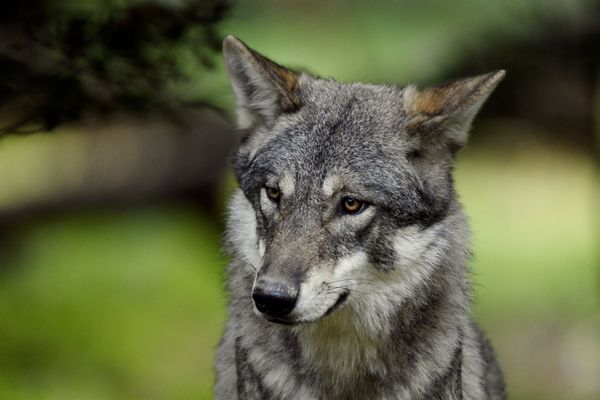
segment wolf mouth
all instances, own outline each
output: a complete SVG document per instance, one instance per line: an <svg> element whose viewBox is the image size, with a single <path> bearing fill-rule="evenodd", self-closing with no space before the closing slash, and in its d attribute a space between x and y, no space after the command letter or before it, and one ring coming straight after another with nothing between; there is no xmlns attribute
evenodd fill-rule
<svg viewBox="0 0 600 400"><path fill-rule="evenodd" d="M303 323L308 323L313 322L319 319L331 314L342 306L345 302L350 294L350 290L346 290L342 293L341 293L335 303L319 318L315 320L305 321L298 321L290 320L283 318L272 317L272 316L267 317L267 321L274 323L291 326L297 325Z"/></svg>
<svg viewBox="0 0 600 400"><path fill-rule="evenodd" d="M350 291L348 290L344 290L344 291L338 298L334 304L325 312L324 316L328 316L329 315L335 311L344 304L349 295Z"/></svg>
<svg viewBox="0 0 600 400"><path fill-rule="evenodd" d="M297 324L296 322L278 318L271 317L267 317L267 320L270 322L285 325L292 326Z"/></svg>

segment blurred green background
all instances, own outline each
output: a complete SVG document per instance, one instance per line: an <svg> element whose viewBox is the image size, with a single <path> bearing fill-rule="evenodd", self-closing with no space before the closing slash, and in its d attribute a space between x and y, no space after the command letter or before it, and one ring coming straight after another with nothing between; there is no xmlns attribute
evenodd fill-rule
<svg viewBox="0 0 600 400"><path fill-rule="evenodd" d="M600 108L600 15L597 1L385 1L253 1L233 2L224 20L217 25L218 37L231 32L278 62L345 80L425 84L506 67L508 75L475 124L469 146L460 153L455 179L473 229L473 279L475 283L475 315L494 344L507 378L510 399L589 400L600 398L600 261L599 218L600 181L598 147ZM220 246L227 196L234 184L226 163L236 134L220 112L191 110L176 125L151 112L133 116L118 111L104 117L83 118L57 127L54 131L0 137L0 399L210 399L215 351L225 318L224 267L227 263ZM183 52L177 54L191 79L173 86L176 93L193 100L198 93L231 116L233 100L218 54L213 54L214 67L195 75L194 64ZM90 0L93 14L117 2L104 2Z"/></svg>

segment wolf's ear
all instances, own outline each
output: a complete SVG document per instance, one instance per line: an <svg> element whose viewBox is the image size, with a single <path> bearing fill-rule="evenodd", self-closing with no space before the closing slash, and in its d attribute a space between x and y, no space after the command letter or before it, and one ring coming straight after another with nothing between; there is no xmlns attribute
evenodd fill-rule
<svg viewBox="0 0 600 400"><path fill-rule="evenodd" d="M300 100L296 92L298 77L297 73L274 62L248 47L242 41L229 34L223 41L223 52L225 65L233 88L237 105L238 124L241 129L247 129L258 126L270 127L277 116L283 113L294 111L300 107Z"/></svg>
<svg viewBox="0 0 600 400"><path fill-rule="evenodd" d="M437 131L443 131L452 144L459 147L465 144L472 121L485 101L505 75L504 69L495 72L458 80L439 85L433 86L420 90L413 87L407 88L405 94L405 105L413 123L425 129L429 126Z"/></svg>

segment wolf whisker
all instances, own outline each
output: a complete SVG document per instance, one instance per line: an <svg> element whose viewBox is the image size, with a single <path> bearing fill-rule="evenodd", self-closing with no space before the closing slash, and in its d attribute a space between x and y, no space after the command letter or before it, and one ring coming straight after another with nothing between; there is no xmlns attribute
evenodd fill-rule
<svg viewBox="0 0 600 400"><path fill-rule="evenodd" d="M257 268L245 257L241 257L240 260L242 265L246 267L255 273L257 272Z"/></svg>

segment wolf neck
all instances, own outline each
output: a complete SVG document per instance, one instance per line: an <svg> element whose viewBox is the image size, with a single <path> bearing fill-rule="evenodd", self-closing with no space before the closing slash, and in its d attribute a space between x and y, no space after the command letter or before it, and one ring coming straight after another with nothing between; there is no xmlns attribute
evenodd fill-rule
<svg viewBox="0 0 600 400"><path fill-rule="evenodd" d="M464 282L443 282L438 286L426 286L414 297L403 301L394 312L385 317L374 315L359 314L349 304L331 316L313 324L298 327L296 332L304 359L311 367L329 377L334 385L349 387L363 379L371 381L395 379L399 381L412 382L416 385L428 381L428 376L416 376L422 371L443 370L452 363L453 357L460 343L461 332L468 319L468 296Z"/></svg>
<svg viewBox="0 0 600 400"><path fill-rule="evenodd" d="M378 331L371 330L359 323L359 318L351 308L345 306L336 313L325 319L313 324L299 327L298 332L299 343L305 360L316 369L331 375L335 375L342 379L353 378L357 371L376 373L382 366L380 359L380 350L390 338L389 328L385 327Z"/></svg>

